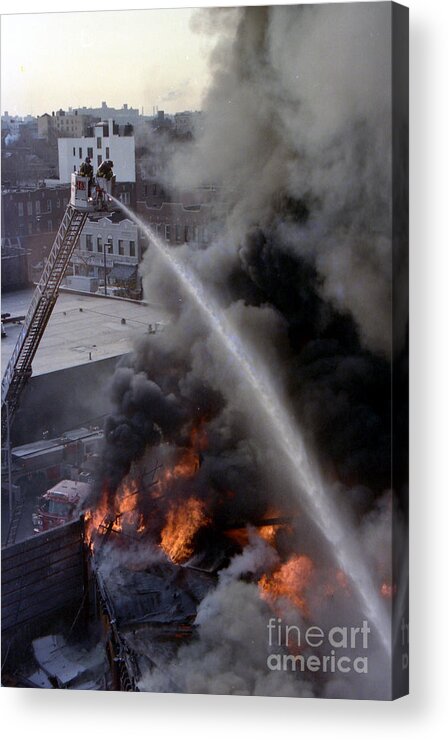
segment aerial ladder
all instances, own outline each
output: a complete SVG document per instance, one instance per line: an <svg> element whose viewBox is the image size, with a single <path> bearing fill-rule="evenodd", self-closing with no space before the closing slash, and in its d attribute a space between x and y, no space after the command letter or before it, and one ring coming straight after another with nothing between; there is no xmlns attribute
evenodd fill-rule
<svg viewBox="0 0 448 740"><path fill-rule="evenodd" d="M71 196L57 234L40 279L36 287L24 322L2 380L1 395L1 427L3 451L6 464L3 466L7 475L10 492L10 531L7 542L15 541L14 522L20 520L19 501L12 512L11 451L11 430L12 422L25 386L32 373L32 363L57 299L61 283L88 216L99 219L111 210L114 179L98 178L93 181L77 172L71 175Z"/></svg>

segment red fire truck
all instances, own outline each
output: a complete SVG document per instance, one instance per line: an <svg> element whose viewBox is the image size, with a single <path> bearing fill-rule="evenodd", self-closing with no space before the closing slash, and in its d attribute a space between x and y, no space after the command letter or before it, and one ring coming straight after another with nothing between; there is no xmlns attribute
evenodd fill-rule
<svg viewBox="0 0 448 740"><path fill-rule="evenodd" d="M82 481L62 480L40 497L35 511L32 516L35 533L43 532L65 523L74 519L81 514L85 502L90 492L90 484Z"/></svg>

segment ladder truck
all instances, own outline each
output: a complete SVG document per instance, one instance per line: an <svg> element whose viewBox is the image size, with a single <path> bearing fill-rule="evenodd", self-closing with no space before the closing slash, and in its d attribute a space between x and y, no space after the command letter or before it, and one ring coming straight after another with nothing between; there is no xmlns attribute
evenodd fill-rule
<svg viewBox="0 0 448 740"><path fill-rule="evenodd" d="M3 377L1 388L1 424L2 444L6 460L6 471L10 493L10 513L12 512L11 473L11 440L10 435L12 422L25 386L32 373L32 362L52 312L58 296L61 283L87 218L101 218L113 209L112 204L113 187L115 178L108 179L97 176L94 180L75 172L71 176L71 192L70 199L40 279L35 289L32 299L13 352ZM10 518L10 535L14 527L14 522L17 518L17 528L21 511L15 511ZM11 538L8 534L8 542L15 540L15 532Z"/></svg>

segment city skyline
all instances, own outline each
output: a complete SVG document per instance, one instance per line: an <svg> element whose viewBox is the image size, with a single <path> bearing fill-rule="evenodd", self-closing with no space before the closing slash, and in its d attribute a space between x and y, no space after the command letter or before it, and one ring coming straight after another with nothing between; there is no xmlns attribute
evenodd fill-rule
<svg viewBox="0 0 448 740"><path fill-rule="evenodd" d="M104 100L111 107L120 108L125 104L151 115L154 106L169 112L199 109L209 80L207 61L210 44L205 36L194 32L190 25L196 9L175 8L159 10L108 11L2 15L1 42L1 110L17 116L39 116L63 108L91 107L98 108Z"/></svg>

